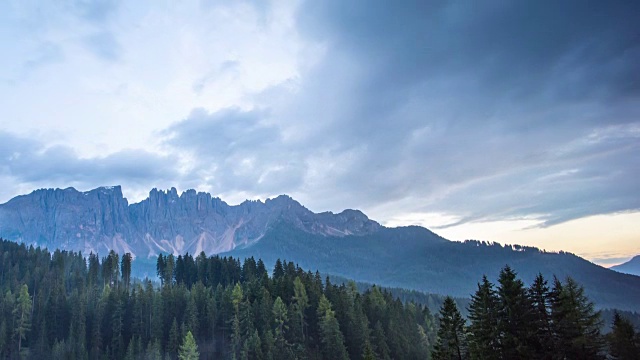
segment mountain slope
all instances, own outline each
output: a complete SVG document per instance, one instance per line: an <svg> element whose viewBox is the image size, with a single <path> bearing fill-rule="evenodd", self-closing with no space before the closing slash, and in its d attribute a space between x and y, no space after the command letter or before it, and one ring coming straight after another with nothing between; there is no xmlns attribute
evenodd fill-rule
<svg viewBox="0 0 640 360"><path fill-rule="evenodd" d="M241 257L255 256L272 265L279 258L297 262L302 267L369 283L465 297L475 291L478 278L484 273L494 280L502 267L509 263L527 283L540 271L550 280L556 275L561 279L569 275L584 285L588 294L599 306L640 311L640 277L618 273L598 266L574 255L565 253L546 253L534 248L501 245L472 241L462 243L449 241L422 227L386 228L371 220L359 210L346 210L338 214L328 212L315 214L288 196L262 201L246 201L234 207L208 194L188 190L179 195L175 189L167 191L151 190L148 198L132 205L123 197L120 186L80 192L72 188L38 190L0 205L0 238L68 250L105 254L112 249L120 253L130 252L136 256L138 264L146 264L148 274L154 274L155 255L159 253L198 254L203 251L208 255L219 253Z"/></svg>
<svg viewBox="0 0 640 360"><path fill-rule="evenodd" d="M610 267L610 269L611 269L618 272L629 274L640 276L640 255L637 255L627 262L622 264Z"/></svg>
<svg viewBox="0 0 640 360"><path fill-rule="evenodd" d="M462 297L467 297L475 291L479 276L486 274L494 283L501 268L508 264L514 268L525 283L530 283L540 271L551 284L554 275L561 279L571 276L585 287L587 294L599 306L640 312L640 277L618 273L594 264L570 253L547 253L531 247L509 246L476 241L458 242L447 241L426 229L418 227L398 228L384 228L377 233L360 236L348 236L341 238L321 237L300 231L284 222L279 222L257 243L250 247L235 250L223 254L242 258L252 256L263 259L268 266L278 258L296 262L302 267L370 283Z"/></svg>

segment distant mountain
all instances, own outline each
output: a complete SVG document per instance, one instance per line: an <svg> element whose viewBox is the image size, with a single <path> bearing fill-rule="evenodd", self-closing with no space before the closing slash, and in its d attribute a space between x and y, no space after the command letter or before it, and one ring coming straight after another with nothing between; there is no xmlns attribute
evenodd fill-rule
<svg viewBox="0 0 640 360"><path fill-rule="evenodd" d="M121 253L129 252L138 257L152 257L161 252L178 254L185 253L198 254L202 251L209 255L248 246L260 240L276 220L284 220L306 233L323 236L342 237L348 235L363 235L378 231L382 227L357 210L346 210L338 214L327 212L315 214L288 196L283 195L265 201L246 201L236 206L231 206L218 198L212 198L210 194L188 190L179 195L175 188L165 191L154 189L149 193L149 197L138 203L131 204L122 196L121 186L103 187L82 193L73 188L37 190L27 195L19 196L0 206L0 237L7 239L53 248L106 254L111 248Z"/></svg>
<svg viewBox="0 0 640 360"><path fill-rule="evenodd" d="M640 255L637 255L627 262L622 264L610 267L610 269L614 270L618 272L629 274L640 276Z"/></svg>
<svg viewBox="0 0 640 360"><path fill-rule="evenodd" d="M600 308L613 308L640 312L640 277L615 272L592 263L571 253L548 253L535 248L475 241L457 242L448 241L424 228L418 227L382 228L377 232L360 236L324 237L306 233L290 226L285 222L280 222L253 246L221 254L243 258L251 256L262 259L269 266L279 258L297 262L301 267L356 280L388 287L397 287L460 297L469 297L477 288L477 283L484 273L495 283L499 272L507 263L516 270L525 283L530 284L538 273L542 273L552 286L554 275L563 280L569 275L583 285L589 297Z"/></svg>
<svg viewBox="0 0 640 360"><path fill-rule="evenodd" d="M477 241L451 242L422 227L385 228L358 210L346 210L340 213L313 213L291 198L285 195L264 201L246 201L233 207L209 194L188 190L179 195L174 187L169 191L151 190L149 197L138 203L128 204L118 185L81 192L72 188L38 190L27 195L19 196L0 206L0 237L25 243L88 253L92 251L105 256L110 249L135 254L137 264L147 264L147 273L154 274L157 253L194 254L200 253L262 258L270 267L279 258L297 262L301 267L369 283L463 297L469 297L483 273L494 280L505 263L511 265L525 282L531 282L540 271L551 283L554 275L562 279L570 275L582 284L590 297L600 307L640 311L640 277L615 272L568 253L546 253L535 248L497 244Z"/></svg>

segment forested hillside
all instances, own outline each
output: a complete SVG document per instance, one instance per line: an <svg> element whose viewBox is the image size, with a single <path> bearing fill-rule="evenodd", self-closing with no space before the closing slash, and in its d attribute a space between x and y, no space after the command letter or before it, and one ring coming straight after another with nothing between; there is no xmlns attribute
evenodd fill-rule
<svg viewBox="0 0 640 360"><path fill-rule="evenodd" d="M632 323L617 313L613 314L612 332L605 336L600 334L601 319L580 285L570 278L548 285L541 275L528 288L508 266L502 269L496 287L484 276L468 306L469 319L465 320L452 298L444 298L439 316L433 317L426 306L412 301L405 302L374 285L360 290L354 281L335 286L330 279L302 269L291 262L276 261L273 271L268 271L262 260L212 256L159 256L155 265L161 283L131 278L132 257L111 252L102 259L92 253L86 259L79 253L56 250L52 252L2 240L0 246L0 358L15 359L275 359L381 359L554 358L546 355L563 354L571 358L596 359L611 355L618 359L637 359L639 340ZM442 301L436 297L400 292L401 297L418 301Z"/></svg>
<svg viewBox="0 0 640 360"><path fill-rule="evenodd" d="M162 284L155 287L151 281L131 281L131 259L127 254L121 258L113 252L103 259L91 254L86 262L80 253L61 251L53 252L0 240L1 296L0 301L0 358L18 359L19 354L32 359L175 359L192 333L201 359L355 359L366 358L427 359L435 337L435 321L426 307L393 299L390 293L375 288L360 294L354 284L338 286L323 282L318 273L306 272L289 262L278 262L270 275L261 261L216 257L159 257L158 268Z"/></svg>
<svg viewBox="0 0 640 360"><path fill-rule="evenodd" d="M537 248L515 245L507 245L473 240L462 242L448 241L427 229L419 227L383 228L374 234L358 236L328 237L306 233L283 222L274 225L258 243L246 248L238 248L222 255L244 258L249 257L260 258L267 264L272 264L279 258L291 259L304 268L316 269L325 274L335 275L362 282L460 297L467 297L474 292L476 283L484 273L494 282L500 270L508 263L516 269L525 283L531 283L540 272L549 280L555 276L562 279L570 276L584 286L586 293L598 308L612 308L640 312L640 277L615 272L592 263L571 253L562 252L558 253L546 252Z"/></svg>

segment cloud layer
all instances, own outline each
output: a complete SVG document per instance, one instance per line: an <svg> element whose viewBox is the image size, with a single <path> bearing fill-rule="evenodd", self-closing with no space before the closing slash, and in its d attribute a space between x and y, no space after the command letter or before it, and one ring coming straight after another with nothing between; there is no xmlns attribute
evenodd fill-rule
<svg viewBox="0 0 640 360"><path fill-rule="evenodd" d="M592 215L640 210L640 123L640 40L637 28L640 6L634 2L575 1L478 4L461 1L349 1L303 1L292 7L276 3L234 2L193 3L164 13L148 4L122 10L123 3L97 2L95 6L71 5L61 16L73 16L86 27L77 43L123 82L108 83L115 102L101 105L123 110L110 115L122 130L130 123L133 129L120 144L106 153L80 157L79 144L61 144L43 135L37 140L15 131L0 132L1 175L7 199L13 190L36 186L83 186L129 184L137 191L161 184L205 190L236 200L289 193L315 210L361 208L383 221L403 213L439 213L453 220L445 227L480 221L535 219L548 226ZM23 66L26 77L53 62L70 63L75 49L52 34L66 31L60 25L41 31L42 49L8 59ZM165 40L178 48L162 46L162 39L135 43L151 30L166 30ZM89 110L76 113L67 107L64 122L81 124ZM2 92L10 91L21 78L5 76ZM119 137L107 131L96 141L110 144ZM147 69L135 61L148 55ZM17 104L3 103L14 114Z"/></svg>

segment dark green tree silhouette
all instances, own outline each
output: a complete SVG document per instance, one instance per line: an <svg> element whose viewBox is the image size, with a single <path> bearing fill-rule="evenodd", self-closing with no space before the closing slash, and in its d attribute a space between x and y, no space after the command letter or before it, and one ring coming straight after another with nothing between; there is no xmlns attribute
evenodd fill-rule
<svg viewBox="0 0 640 360"><path fill-rule="evenodd" d="M464 328L464 321L454 301L451 297L447 297L444 302L440 311L439 322L439 327L437 335L437 339L432 356L434 360L444 360L455 359L459 360L466 359L466 340Z"/></svg>

